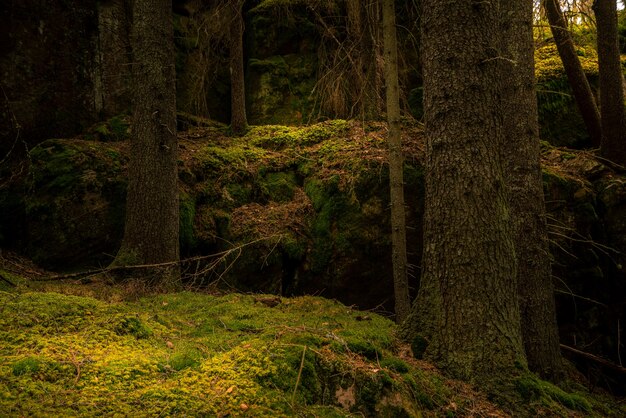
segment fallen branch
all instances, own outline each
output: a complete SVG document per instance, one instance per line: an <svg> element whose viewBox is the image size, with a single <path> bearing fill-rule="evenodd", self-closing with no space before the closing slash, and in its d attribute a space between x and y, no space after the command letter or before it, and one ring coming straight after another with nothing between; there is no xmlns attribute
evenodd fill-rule
<svg viewBox="0 0 626 418"><path fill-rule="evenodd" d="M166 262L153 264L132 265L120 266L110 266L98 269L66 274L57 275L49 277L34 278L33 281L51 281L71 279L82 278L86 276L90 276L104 273L124 271L149 269L154 268L161 268L170 267L187 263L197 261L218 257L222 258L236 251L240 251L246 247L268 239L274 238L281 235L273 235L271 236L254 240L233 248L217 253L209 255L193 257L177 261Z"/></svg>
<svg viewBox="0 0 626 418"><path fill-rule="evenodd" d="M561 349L565 350L600 364L603 366L622 373L626 373L626 368L612 362L601 357L594 355L590 353L584 352L569 346L562 344L560 344Z"/></svg>

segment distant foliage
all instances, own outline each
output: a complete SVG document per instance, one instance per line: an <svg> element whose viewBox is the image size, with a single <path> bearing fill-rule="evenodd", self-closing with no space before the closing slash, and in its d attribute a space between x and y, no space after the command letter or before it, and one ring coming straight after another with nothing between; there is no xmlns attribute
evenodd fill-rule
<svg viewBox="0 0 626 418"><path fill-rule="evenodd" d="M562 62L559 56L555 42L550 42L536 49L535 54L535 72L538 83L549 81L558 78L565 77L565 73ZM596 50L590 46L577 46L576 50L584 70L588 77L598 75L598 59Z"/></svg>

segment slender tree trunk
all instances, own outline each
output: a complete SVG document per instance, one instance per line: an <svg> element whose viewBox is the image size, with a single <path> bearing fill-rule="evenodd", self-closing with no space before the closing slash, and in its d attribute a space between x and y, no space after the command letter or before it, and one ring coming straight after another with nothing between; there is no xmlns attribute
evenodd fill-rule
<svg viewBox="0 0 626 418"><path fill-rule="evenodd" d="M549 249L547 243L547 232L544 197L540 165L540 147L537 104L534 73L533 12L533 0L501 1L503 51L507 59L501 61L505 83L503 93L504 126L505 138L502 148L509 189L509 201L517 263L517 272L523 340L529 368L545 378L558 379L561 371L561 362Z"/></svg>
<svg viewBox="0 0 626 418"><path fill-rule="evenodd" d="M389 130L388 144L389 148L389 169L392 237L392 256L396 320L399 324L406 319L410 309L407 272L406 237L404 196L403 183L403 159L401 139L397 47L394 0L383 0L383 27L386 89L387 115Z"/></svg>
<svg viewBox="0 0 626 418"><path fill-rule="evenodd" d="M356 108L361 118L368 121L379 119L381 112L381 99L379 95L380 81L377 64L378 51L379 45L376 25L378 21L379 0L370 0L366 1L356 0L348 0L346 4L347 26L348 35L354 45L354 51L353 60L355 64L352 83L355 92L353 100L358 104Z"/></svg>
<svg viewBox="0 0 626 418"><path fill-rule="evenodd" d="M234 134L243 134L248 128L246 112L245 95L244 61L243 52L243 27L244 25L242 12L243 0L233 0L229 2L231 10L230 35L230 63L231 85L231 129Z"/></svg>
<svg viewBox="0 0 626 418"><path fill-rule="evenodd" d="M601 152L604 157L622 165L626 166L626 119L624 103L624 93L622 87L623 77L621 69L617 24L617 9L615 0L595 0L593 6L596 18L600 83L600 105L602 129L602 137Z"/></svg>
<svg viewBox="0 0 626 418"><path fill-rule="evenodd" d="M380 74L378 70L377 59L379 55L380 40L377 25L379 21L379 11L380 7L379 0L362 1L363 27L361 50L363 69L363 74L365 78L365 82L363 94L363 116L365 120L379 120L382 108L381 104L382 100L379 94L381 85Z"/></svg>
<svg viewBox="0 0 626 418"><path fill-rule="evenodd" d="M145 0L133 0L132 50L133 54L133 116L125 231L123 241L115 262L117 264L146 264L179 261L179 206L178 197L175 72L173 36L171 17L171 0L163 0L156 2Z"/></svg>
<svg viewBox="0 0 626 418"><path fill-rule="evenodd" d="M575 50L572 38L569 32L559 4L559 0L543 0L543 4L545 9L554 39L578 107L592 142L596 146L600 146L601 142L601 128L600 115L591 89Z"/></svg>
<svg viewBox="0 0 626 418"><path fill-rule="evenodd" d="M514 249L501 155L503 132L501 103L502 83L500 76L498 8L494 2L457 1L453 4L439 0L423 0L422 37L427 148L424 252L420 290L408 321L418 325L404 324L417 349L420 344L427 346L426 353L449 375L475 382L488 382L509 377L515 372L515 364L525 365L518 305Z"/></svg>

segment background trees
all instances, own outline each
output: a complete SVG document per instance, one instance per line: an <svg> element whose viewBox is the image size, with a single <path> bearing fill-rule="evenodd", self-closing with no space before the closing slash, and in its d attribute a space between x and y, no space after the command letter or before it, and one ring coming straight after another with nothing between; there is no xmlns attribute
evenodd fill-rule
<svg viewBox="0 0 626 418"><path fill-rule="evenodd" d="M577 104L592 142L595 146L599 146L601 142L601 130L600 115L588 81L581 66L565 19L560 5L559 0L543 0L543 5L564 67Z"/></svg>
<svg viewBox="0 0 626 418"><path fill-rule="evenodd" d="M231 130L237 134L242 134L247 128L247 123L245 93L244 58L243 41L244 22L242 12L244 0L228 1L230 25L229 47L230 63L231 87Z"/></svg>
<svg viewBox="0 0 626 418"><path fill-rule="evenodd" d="M602 142L601 151L603 156L615 162L626 166L626 117L624 103L624 92L622 88L623 76L620 61L617 24L616 0L594 0L593 7L597 22L597 43L600 80L600 107L602 130Z"/></svg>
<svg viewBox="0 0 626 418"><path fill-rule="evenodd" d="M533 0L520 0L512 2L501 1L502 13L501 32L503 43L504 59L500 60L503 83L503 141L501 146L508 193L513 241L515 245L522 334L529 368L544 377L557 379L561 372L561 362L550 257L549 253L540 157L539 130L534 71Z"/></svg>
<svg viewBox="0 0 626 418"><path fill-rule="evenodd" d="M401 322L407 317L410 307L407 271L406 238L403 167L403 161L400 122L400 112L397 53L396 29L394 0L383 0L382 4L386 91L387 117L389 129L388 141L389 151L389 168L392 239L392 256L396 321Z"/></svg>

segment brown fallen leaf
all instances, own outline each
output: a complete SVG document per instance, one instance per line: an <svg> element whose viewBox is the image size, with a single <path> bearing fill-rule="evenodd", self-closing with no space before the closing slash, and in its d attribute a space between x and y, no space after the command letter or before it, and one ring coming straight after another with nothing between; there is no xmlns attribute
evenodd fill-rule
<svg viewBox="0 0 626 418"><path fill-rule="evenodd" d="M246 411L250 408L249 407L247 404L243 403L241 403L240 408L242 411Z"/></svg>
<svg viewBox="0 0 626 418"><path fill-rule="evenodd" d="M226 394L228 394L232 393L235 388L234 384L233 386L229 387L226 391Z"/></svg>
<svg viewBox="0 0 626 418"><path fill-rule="evenodd" d="M170 349L174 349L174 344L170 341L166 341L166 346Z"/></svg>

